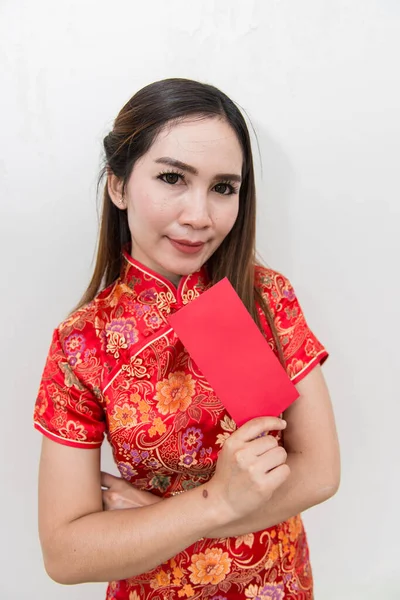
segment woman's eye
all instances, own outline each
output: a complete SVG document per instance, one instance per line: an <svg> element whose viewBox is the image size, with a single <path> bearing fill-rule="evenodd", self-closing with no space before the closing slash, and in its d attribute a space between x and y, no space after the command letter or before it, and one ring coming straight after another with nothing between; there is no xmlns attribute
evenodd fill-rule
<svg viewBox="0 0 400 600"><path fill-rule="evenodd" d="M179 181L180 175L176 173L164 173L162 176L163 179L166 183L171 184L175 184Z"/></svg>
<svg viewBox="0 0 400 600"><path fill-rule="evenodd" d="M221 194L226 195L232 194L233 192L232 186L229 184L223 183L219 183L221 184L217 184L214 188L217 193Z"/></svg>
<svg viewBox="0 0 400 600"><path fill-rule="evenodd" d="M168 184L173 185L177 184L180 180L185 184L185 178L184 174L173 172L166 172L158 174L158 178ZM224 182L215 185L213 189L217 193L221 195L230 195L236 193L238 190L232 184Z"/></svg>

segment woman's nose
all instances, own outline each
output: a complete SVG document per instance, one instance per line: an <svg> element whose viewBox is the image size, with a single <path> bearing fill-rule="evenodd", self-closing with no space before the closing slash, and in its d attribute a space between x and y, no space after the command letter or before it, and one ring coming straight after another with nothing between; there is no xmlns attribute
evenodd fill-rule
<svg viewBox="0 0 400 600"><path fill-rule="evenodd" d="M202 193L192 193L187 196L185 204L180 216L180 223L183 225L188 225L195 229L203 229L211 226L212 222L208 200L206 194Z"/></svg>

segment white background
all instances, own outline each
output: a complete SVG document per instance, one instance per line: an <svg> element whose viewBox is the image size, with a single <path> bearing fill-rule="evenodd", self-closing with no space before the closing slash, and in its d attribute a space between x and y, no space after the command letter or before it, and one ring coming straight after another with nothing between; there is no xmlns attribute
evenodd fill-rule
<svg viewBox="0 0 400 600"><path fill-rule="evenodd" d="M400 0L230 0L176 1L34 0L0 0L1 101L1 216L0 227L2 343L1 350L2 381L0 597L9 600L92 600L104 598L103 584L66 588L53 583L44 573L37 533L37 470L41 436L31 428L33 406L52 331L77 301L89 280L97 229L95 184L100 162L101 141L121 106L141 87L157 79L174 76L195 78L218 86L246 109L257 132L264 171L259 183L259 247L267 263L291 278L312 328L332 353L324 369L332 394L341 442L343 471L341 489L334 499L305 513L314 569L317 600L390 600L400 598L398 483L399 373L400 141Z"/></svg>

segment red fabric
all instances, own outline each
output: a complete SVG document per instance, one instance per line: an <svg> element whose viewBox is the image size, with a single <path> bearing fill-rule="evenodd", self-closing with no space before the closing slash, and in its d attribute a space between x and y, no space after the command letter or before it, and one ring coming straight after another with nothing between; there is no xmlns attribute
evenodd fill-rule
<svg viewBox="0 0 400 600"><path fill-rule="evenodd" d="M298 300L291 284L283 275L272 270L261 267L256 267L256 282L269 306L272 311L274 322L283 350L286 370L292 382L296 384L302 379L318 364L323 365L329 354L309 328ZM259 311L261 320L273 350L277 353L276 346L272 336L271 331L262 312Z"/></svg>
<svg viewBox="0 0 400 600"><path fill-rule="evenodd" d="M124 252L124 264L119 280L61 324L54 333L35 406L34 424L37 429L55 441L79 448L99 448L105 432L113 449L115 461L122 476L139 488L165 497L206 482L213 475L219 449L237 427L168 324L166 317L201 294L209 284L205 268L182 279L177 289L167 280L136 262ZM109 583L107 600L128 600L172 598L214 599L312 600L313 588L306 537L301 518L297 516L262 532L234 538L201 540L154 570L126 581ZM287 373L296 384L315 366L326 359L327 353L309 329L290 283L281 275L269 269L257 267L256 278L264 297L270 305L284 351ZM263 319L267 340L276 353L269 327Z"/></svg>

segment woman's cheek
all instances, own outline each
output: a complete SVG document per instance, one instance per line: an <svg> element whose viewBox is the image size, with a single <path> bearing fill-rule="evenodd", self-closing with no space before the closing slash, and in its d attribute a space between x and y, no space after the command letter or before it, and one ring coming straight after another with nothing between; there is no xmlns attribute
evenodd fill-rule
<svg viewBox="0 0 400 600"><path fill-rule="evenodd" d="M232 229L236 221L238 214L238 202L237 202L230 206L228 211L224 206L224 210L220 210L214 221L220 233L225 237Z"/></svg>

